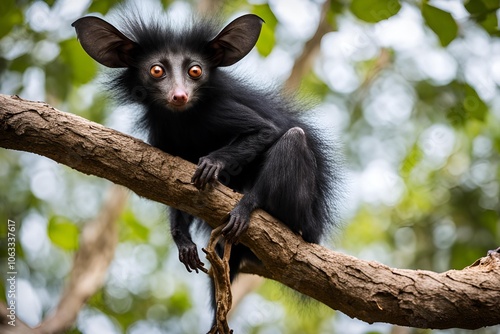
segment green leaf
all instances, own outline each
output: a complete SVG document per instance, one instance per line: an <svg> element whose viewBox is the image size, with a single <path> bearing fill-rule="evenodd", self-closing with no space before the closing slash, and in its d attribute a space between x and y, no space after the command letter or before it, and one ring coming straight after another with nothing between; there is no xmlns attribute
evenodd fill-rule
<svg viewBox="0 0 500 334"><path fill-rule="evenodd" d="M10 66L10 70L11 70L23 73L28 67L32 66L33 62L32 58L30 54L25 54L13 60Z"/></svg>
<svg viewBox="0 0 500 334"><path fill-rule="evenodd" d="M275 35L275 29L278 23L277 19L268 4L262 4L253 6L252 12L257 15L261 17L265 22L263 25L261 33L256 45L258 52L263 56L268 56L272 51L274 47L276 42Z"/></svg>
<svg viewBox="0 0 500 334"><path fill-rule="evenodd" d="M175 294L170 297L167 302L167 306L171 314L175 314L180 316L186 312L192 307L191 300L189 297L189 293L185 288L177 289Z"/></svg>
<svg viewBox="0 0 500 334"><path fill-rule="evenodd" d="M259 5L254 5L252 9L252 12L260 17L265 21L265 25L269 26L273 31L276 27L278 22L276 17L268 4L261 4Z"/></svg>
<svg viewBox="0 0 500 334"><path fill-rule="evenodd" d="M344 8L345 4L343 1L339 0L331 0L330 5L330 12L331 10L334 14L338 14L342 12Z"/></svg>
<svg viewBox="0 0 500 334"><path fill-rule="evenodd" d="M321 100L325 100L324 99L330 91L330 89L327 84L318 77L314 72L315 71L311 71L305 75L300 84L299 93L300 97L309 98L312 96Z"/></svg>
<svg viewBox="0 0 500 334"><path fill-rule="evenodd" d="M136 216L130 211L127 211L121 216L122 222L120 233L120 240L133 240L141 242L144 242L148 240L150 230L146 227L140 223Z"/></svg>
<svg viewBox="0 0 500 334"><path fill-rule="evenodd" d="M459 128L463 127L467 121L463 106L462 107L461 103L457 103L457 104L447 109L446 116L448 120L454 127Z"/></svg>
<svg viewBox="0 0 500 334"><path fill-rule="evenodd" d="M491 34L498 33L499 30L498 25L498 18L496 12L493 12L486 15L483 20L479 21L479 23L485 30L487 32Z"/></svg>
<svg viewBox="0 0 500 334"><path fill-rule="evenodd" d="M463 101L463 106L468 115L473 118L484 122L486 115L488 111L488 107L484 101L480 98L476 91L471 86L466 84L464 90L465 88L465 97Z"/></svg>
<svg viewBox="0 0 500 334"><path fill-rule="evenodd" d="M258 51L262 56L267 57L272 51L276 42L275 37L274 31L269 28L270 27L264 26L263 26L258 42L256 43L256 47Z"/></svg>
<svg viewBox="0 0 500 334"><path fill-rule="evenodd" d="M486 12L487 9L485 4L482 1L478 0L470 0L464 4L464 6L469 13L472 14L480 14Z"/></svg>
<svg viewBox="0 0 500 334"><path fill-rule="evenodd" d="M8 34L12 29L15 25L19 25L23 23L23 18L22 9L17 7L14 0L2 0L0 3L0 39Z"/></svg>
<svg viewBox="0 0 500 334"><path fill-rule="evenodd" d="M338 0L332 0L330 3L330 10L327 11L326 16L327 21L333 28L333 30L337 30L338 25L337 20L338 15L341 14L346 6L342 1Z"/></svg>
<svg viewBox="0 0 500 334"><path fill-rule="evenodd" d="M496 10L500 9L500 2L499 4L498 0L482 0L482 1L485 5L488 10ZM474 0L470 0L472 1Z"/></svg>
<svg viewBox="0 0 500 334"><path fill-rule="evenodd" d="M97 66L95 61L89 56L85 52L77 40L78 39L70 39L60 43L61 50L60 55L60 59L70 67L71 71L71 76L73 84L78 85L85 84L94 78L97 72Z"/></svg>
<svg viewBox="0 0 500 334"><path fill-rule="evenodd" d="M48 229L48 235L52 243L65 250L72 251L78 249L78 241L79 231L77 227L71 221L66 218L58 216L54 216L49 220Z"/></svg>
<svg viewBox="0 0 500 334"><path fill-rule="evenodd" d="M423 153L419 145L415 144L413 146L408 154L402 162L401 167L401 174L406 178L408 178L414 168L419 164L423 157Z"/></svg>
<svg viewBox="0 0 500 334"><path fill-rule="evenodd" d="M455 82L451 86L455 93L457 102L455 105L448 109L447 118L454 126L464 126L472 124L472 120L483 122L485 119L488 112L488 106L479 96L474 88L467 84Z"/></svg>
<svg viewBox="0 0 500 334"><path fill-rule="evenodd" d="M167 9L171 4L172 4L173 0L161 0L161 2L163 6L163 8Z"/></svg>
<svg viewBox="0 0 500 334"><path fill-rule="evenodd" d="M55 1L56 0L44 0L45 4L46 3L51 7L54 5Z"/></svg>
<svg viewBox="0 0 500 334"><path fill-rule="evenodd" d="M72 69L66 63L62 63L61 59L57 58L56 60L47 64L45 68L46 78L46 90L49 95L52 95L64 101L68 96L69 93L72 86Z"/></svg>
<svg viewBox="0 0 500 334"><path fill-rule="evenodd" d="M374 23L387 19L393 16L398 13L401 8L401 3L397 0L353 0L350 5L350 9L353 14L360 19L367 22Z"/></svg>
<svg viewBox="0 0 500 334"><path fill-rule="evenodd" d="M471 15L471 19L475 21L485 29L489 33L493 35L498 34L499 31L498 26L498 18L496 12L500 7L500 3L496 0L471 0L464 5L467 10Z"/></svg>
<svg viewBox="0 0 500 334"><path fill-rule="evenodd" d="M458 26L456 22L453 18L451 14L445 11L430 5L424 4L422 8L422 14L427 25L438 37L442 46L446 46L452 42L456 37L458 33Z"/></svg>
<svg viewBox="0 0 500 334"><path fill-rule="evenodd" d="M88 11L91 12L98 12L104 14L106 14L112 7L121 2L120 0L111 0L113 1L108 0L104 1L105 0L99 0L95 1L92 1L92 3Z"/></svg>

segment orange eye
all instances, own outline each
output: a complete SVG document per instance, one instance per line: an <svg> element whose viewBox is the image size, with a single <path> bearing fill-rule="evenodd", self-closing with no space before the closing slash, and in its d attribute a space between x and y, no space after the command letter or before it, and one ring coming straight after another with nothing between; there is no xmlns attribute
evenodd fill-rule
<svg viewBox="0 0 500 334"><path fill-rule="evenodd" d="M202 70L200 66L196 65L193 65L188 71L189 76L192 78L199 78L202 74Z"/></svg>
<svg viewBox="0 0 500 334"><path fill-rule="evenodd" d="M159 65L155 65L150 68L150 75L155 78L161 78L165 73L164 69L160 66Z"/></svg>

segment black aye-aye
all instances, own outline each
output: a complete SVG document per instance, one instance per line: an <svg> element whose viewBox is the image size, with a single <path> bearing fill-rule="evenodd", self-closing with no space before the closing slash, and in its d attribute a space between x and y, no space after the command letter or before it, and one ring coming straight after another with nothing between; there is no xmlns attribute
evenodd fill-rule
<svg viewBox="0 0 500 334"><path fill-rule="evenodd" d="M123 33L104 20L94 17L83 17L73 24L83 47L90 56L107 67L122 68L110 82L111 87L125 103L139 103L144 109L140 123L148 134L150 143L164 151L198 164L191 181L197 188L204 189L206 185L217 180L244 194L243 198L231 212L223 231L226 241L235 242L247 229L251 212L257 208L262 208L280 220L307 242L318 243L334 220L332 213L340 180L336 160L331 158L332 150L313 127L303 121L299 105L276 90L257 87L221 68L232 65L242 59L254 46L259 36L263 21L256 15L244 15L234 20L217 34L214 24L203 20L181 29L168 28L157 23L147 24L140 20L128 20ZM179 258L189 271L203 268L189 230L195 218L172 207L170 220L172 236L179 250ZM256 259L247 247L238 244L233 246L230 261L231 280L236 274L243 259Z"/></svg>

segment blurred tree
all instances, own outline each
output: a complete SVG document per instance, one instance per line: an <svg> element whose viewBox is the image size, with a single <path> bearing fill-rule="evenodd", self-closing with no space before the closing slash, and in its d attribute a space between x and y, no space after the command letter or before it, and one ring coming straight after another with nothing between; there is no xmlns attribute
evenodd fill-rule
<svg viewBox="0 0 500 334"><path fill-rule="evenodd" d="M317 101L320 121L329 130L335 128L335 139L344 142L351 184L345 211L346 228L336 238L335 247L362 258L377 260L390 265L439 271L464 267L500 244L499 202L500 100L498 92L500 80L499 4L497 0L441 1L410 1L388 0L318 1L310 0L255 2L245 1L163 1L147 2L180 16L195 7L227 17L243 12L253 12L263 17L267 23L254 53L248 56L247 67L260 69L256 80L272 77L284 82L290 76L289 89L300 85L300 95ZM17 261L19 269L20 303L19 316L33 326L56 305L64 281L71 269L75 243L69 236L82 229L81 223L95 217L107 182L78 174L46 159L1 149L0 154L0 183L4 190L0 195L0 220L16 220L18 230ZM120 218L119 244L105 284L81 313L74 332L89 333L149 332L192 333L207 327L208 315L201 318L205 289L183 272L170 245L161 207L134 197ZM18 94L28 99L43 100L61 109L124 130L127 117L133 117L133 111L113 108L108 104L96 78L98 67L79 47L70 23L87 13L112 14L121 1L29 1L2 0L0 4L0 94ZM273 284L266 283L257 294L252 294L234 314L234 328L241 332L256 333L275 331L298 333L336 332L341 333L391 332L391 328L383 325L364 325L322 308L304 317L296 317L295 302L284 304ZM1 258L6 256L6 224L0 224ZM483 333L498 333L499 328L486 328ZM407 329L408 333L431 332Z"/></svg>

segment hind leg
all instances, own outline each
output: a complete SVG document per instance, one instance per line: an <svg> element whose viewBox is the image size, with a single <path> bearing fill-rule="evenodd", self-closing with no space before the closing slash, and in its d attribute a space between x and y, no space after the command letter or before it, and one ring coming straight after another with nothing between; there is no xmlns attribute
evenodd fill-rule
<svg viewBox="0 0 500 334"><path fill-rule="evenodd" d="M288 130L266 153L265 159L255 183L233 210L231 211L229 221L222 231L227 240L234 243L247 230L251 212L259 207L267 211L282 221L296 233L302 233L303 238L309 242L317 242L321 231L316 230L316 224L312 212L315 199L316 187L316 160L312 151L309 147L306 134L302 128L295 127Z"/></svg>

